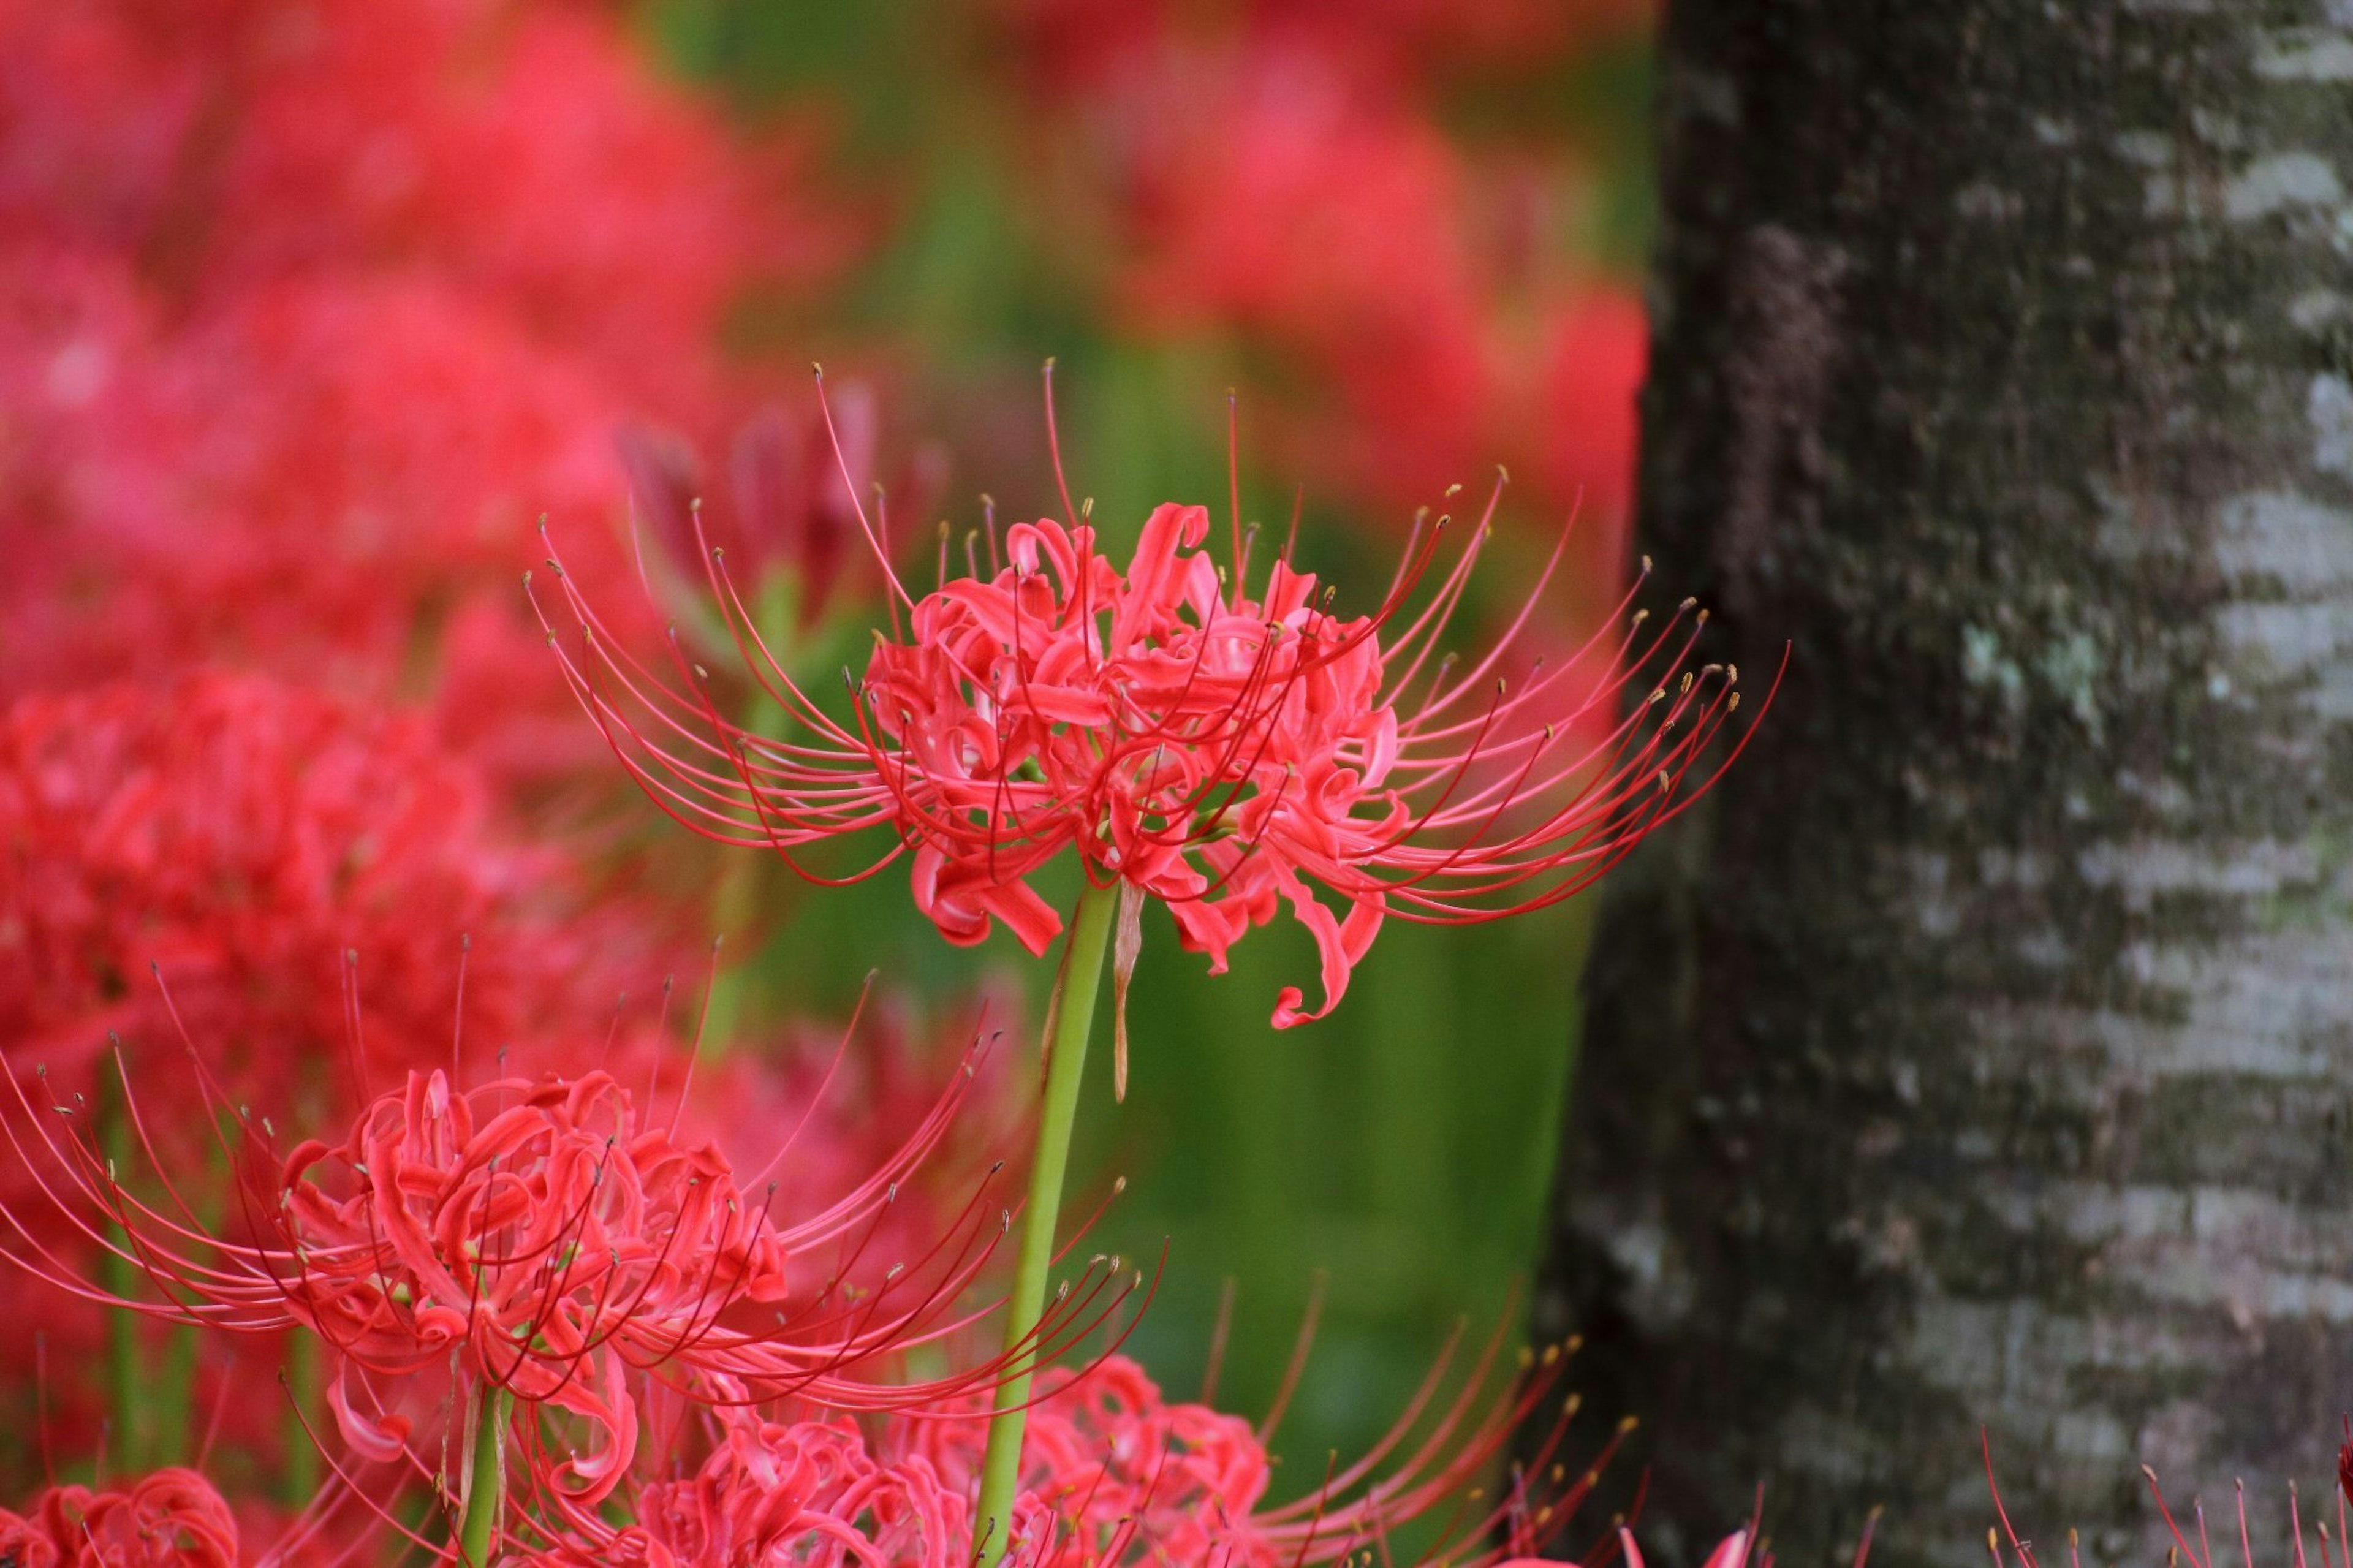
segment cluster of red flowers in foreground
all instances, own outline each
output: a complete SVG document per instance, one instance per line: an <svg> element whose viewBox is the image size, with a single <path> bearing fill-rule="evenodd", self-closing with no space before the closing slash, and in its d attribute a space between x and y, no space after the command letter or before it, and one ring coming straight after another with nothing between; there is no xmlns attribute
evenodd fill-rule
<svg viewBox="0 0 2353 1568"><path fill-rule="evenodd" d="M627 1090L603 1070L575 1079L501 1079L462 1094L437 1069L376 1098L337 1146L306 1141L280 1155L270 1119L237 1111L241 1226L228 1237L202 1235L160 1157L153 1200L132 1193L93 1147L47 1132L37 1102L22 1098L9 1138L42 1199L156 1287L139 1310L221 1331L269 1334L297 1327L317 1336L333 1356L328 1402L352 1453L368 1461L396 1460L417 1430L417 1379L446 1368L461 1387L498 1386L519 1403L565 1414L583 1436L548 1471L549 1480L594 1502L613 1489L637 1451L643 1373L732 1405L795 1395L852 1410L937 1401L987 1370L935 1384L892 1387L855 1380L868 1362L931 1342L988 1252L997 1215L976 1200L958 1226L872 1291L845 1290L841 1266L864 1245L903 1180L948 1128L969 1075L962 1072L907 1145L820 1213L788 1218L767 1194L743 1191L717 1149L677 1139L675 1118L639 1117ZM91 1289L53 1249L34 1243L12 1260L72 1292ZM135 1094L128 1113L142 1142L146 1122ZM36 1235L30 1215L9 1214L20 1235Z"/></svg>
<svg viewBox="0 0 2353 1568"><path fill-rule="evenodd" d="M528 1053L546 1034L603 1032L617 992L644 961L645 938L615 914L587 909L564 860L499 832L487 780L416 721L269 679L216 673L192 675L157 689L125 682L22 699L0 712L0 1056L16 1073L40 1072L55 1098L102 1105L116 1065L111 1037L139 1075L200 1042L214 1077L240 1101L282 1108L319 1104L357 1070L376 1076L447 1059L454 1029ZM21 1375L0 1399L11 1425L34 1428L38 1346L60 1367L100 1363L102 1314L10 1290L0 1342ZM99 1379L59 1378L38 1413L56 1440L96 1441L106 1394ZM153 1130L184 1179L211 1163L212 1137L203 1120L177 1109ZM267 1398L232 1412L232 1434L269 1449L277 1409ZM0 1199L21 1192L20 1179L0 1171ZM216 1387L227 1368L207 1360L200 1377ZM365 1027L353 1030L353 1004L365 994ZM50 1246L71 1246L53 1226L41 1234Z"/></svg>
<svg viewBox="0 0 2353 1568"><path fill-rule="evenodd" d="M215 1103L236 1173L234 1223L206 1225L154 1151L141 1095L127 1098L128 1122L150 1170L139 1178L90 1143L86 1121L17 1076L4 1137L33 1194L7 1208L7 1262L79 1295L104 1293L44 1232L37 1205L148 1282L125 1306L227 1335L304 1331L331 1353L331 1479L267 1557L405 1531L396 1500L408 1489L452 1483L440 1459L492 1422L517 1470L496 1534L501 1560L587 1563L968 1562L972 1488L1001 1359L970 1358L943 1378L905 1378L910 1357L958 1353L974 1309L965 1303L1003 1226L984 1187L944 1233L860 1289L849 1279L900 1186L952 1126L969 1075L960 1072L902 1150L818 1214L783 1215L762 1170L738 1173L714 1146L681 1139L682 1106L642 1108L610 1074L493 1081L462 1093L437 1070L375 1098L336 1147L307 1141L281 1153L269 1116ZM1239 1419L1164 1398L1112 1345L1044 1380L1010 1545L1017 1561L1290 1563L1336 1561L1476 1485L1567 1360L1530 1356L1497 1397L1493 1343L1443 1401L1443 1361L1383 1444L1293 1503L1271 1504L1262 1438ZM116 1498L52 1492L36 1515L111 1520L143 1544L75 1560L103 1562L239 1562L235 1526L195 1476L171 1469ZM1491 1534L1528 1548L1559 1535L1613 1442L1570 1474L1556 1429L1519 1483L1454 1521L1451 1536L1474 1557ZM1036 1331L1031 1349L1060 1358L1125 1314L1145 1277L1102 1258L1084 1267Z"/></svg>
<svg viewBox="0 0 2353 1568"><path fill-rule="evenodd" d="M79 1486L52 1487L39 1495L22 1516L0 1508L0 1560L25 1568L144 1568L148 1565L176 1564L185 1568L238 1568L242 1562L237 1522L231 1510L201 1475L177 1468L163 1469L119 1489L97 1490Z"/></svg>
<svg viewBox="0 0 2353 1568"><path fill-rule="evenodd" d="M1340 1561L1429 1507L1429 1497L1455 1495L1479 1478L1544 1380L1531 1382L1529 1396L1482 1411L1469 1438L1454 1433L1465 1421L1477 1374L1432 1438L1377 1481L1371 1460L1328 1478L1311 1497L1280 1507L1268 1504L1269 1455L1248 1423L1198 1405L1170 1403L1134 1363L1114 1355L1082 1375L1054 1374L1036 1413L1015 1532L1017 1562L1221 1563L1244 1568ZM870 1515L876 1561L950 1564L961 1560L970 1535L970 1490L979 1465L983 1425L978 1408L892 1428L875 1445L841 1421L733 1422L703 1468L689 1479L648 1487L640 1493L637 1531L583 1531L609 1562L760 1563L793 1542L818 1542L818 1561L849 1561L865 1542L828 1552L822 1542L836 1521ZM1458 1521L1452 1538L1467 1545L1494 1529L1533 1545L1579 1504L1595 1479L1591 1470L1536 1489L1520 1489Z"/></svg>

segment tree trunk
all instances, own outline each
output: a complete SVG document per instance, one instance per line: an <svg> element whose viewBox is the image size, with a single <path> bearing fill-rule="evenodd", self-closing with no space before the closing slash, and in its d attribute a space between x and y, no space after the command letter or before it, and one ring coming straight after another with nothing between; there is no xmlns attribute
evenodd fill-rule
<svg viewBox="0 0 2353 1568"><path fill-rule="evenodd" d="M2140 1463L2227 1514L2232 1477L2246 1478L2259 1557L2283 1563L2286 1478L2299 1475L2314 1518L2353 1369L2353 2L2331 0L1672 0L1661 79L1665 160L1652 375L1644 409L1643 529L1665 581L1710 601L1750 691L1791 643L1785 691L1721 792L1622 872L1605 902L1539 1326L1583 1332L1586 1398L1645 1417L1657 1555L1687 1562L1747 1514L1757 1484L1785 1563L1842 1560L1873 1504L1888 1507L1873 1563L1981 1563L1990 1514L1977 1448L1986 1426L2012 1515L2053 1557L2077 1524L2090 1562L2153 1549Z"/></svg>

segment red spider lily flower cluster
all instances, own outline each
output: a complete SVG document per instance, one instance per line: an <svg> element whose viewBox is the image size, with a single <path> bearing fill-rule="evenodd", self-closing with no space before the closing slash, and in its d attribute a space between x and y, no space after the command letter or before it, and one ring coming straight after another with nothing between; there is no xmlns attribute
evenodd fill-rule
<svg viewBox="0 0 2353 1568"><path fill-rule="evenodd" d="M377 1304L396 1324L353 1316L373 1288L430 1303L392 1252L371 1265L326 1239L340 1235L364 1253L415 1236L368 1208L348 1179L355 1167L417 1175L456 1142L480 1095L410 1121L422 1151L365 1147L412 1110L397 1093L294 1179L259 1138L238 1189L225 1191L212 1127L216 1100L308 1112L353 1073L364 1083L448 1061L458 1035L496 1042L521 1062L574 1070L596 1038L631 1079L669 1078L665 1107L684 1100L675 1040L608 1016L617 957L645 945L625 923L582 909L562 857L510 844L496 832L483 780L417 722L261 678L206 672L155 690L127 683L21 700L0 714L0 1056L68 1111L89 1147L72 1155L100 1200L69 1215L40 1191L65 1165L0 1158L0 1203L28 1233L9 1246L47 1273L83 1281L78 1297L0 1290L0 1363L10 1373L10 1417L69 1450L117 1452L130 1441L103 1426L110 1379L59 1372L107 1366L105 1298L150 1269L236 1264L261 1312L217 1314L253 1332L296 1331L354 1342L333 1390L358 1439L418 1415L423 1378L385 1375L409 1333L411 1373L436 1373L434 1314ZM710 1076L725 1099L670 1119L671 1153L692 1194L718 1191L709 1150L676 1136L681 1121L765 1157L792 1128L790 1167L765 1178L787 1214L808 1214L813 1258L832 1226L854 1226L857 1245L818 1262L786 1309L808 1364L852 1375L905 1321L913 1279L892 1289L894 1266L922 1268L943 1233L961 1226L970 1268L985 1258L998 1215L976 1205L988 1177L960 1138L948 1172L913 1168L899 1144L934 1110L945 1066L900 1021L849 1062L802 1030L786 1074L748 1055L718 1065ZM131 1201L100 1182L110 1094L91 1070L111 1032L143 1081L174 1037L200 1042L216 1096L143 1096L137 1128L161 1179L131 1183L172 1230L129 1248L100 1234ZM285 1465L289 1441L306 1446L268 1371L294 1352L206 1337L179 1379L192 1418L243 1455ZM576 1143L569 1174L517 1173L513 1151L494 1157L511 1178L551 1194L602 1147L581 1106L560 1107L539 1141ZM601 1346L580 1364L571 1391L599 1408L581 1425L629 1417ZM709 1311L754 1294L742 1279L704 1267ZM457 1225L475 1173L450 1175L437 1212ZM165 1339L150 1332L135 1375L164 1376ZM569 1270L582 1290L610 1267L607 1247ZM537 1394L554 1386L528 1362L507 1375ZM647 1313L663 1294L634 1289L613 1299ZM641 1223L676 1225L679 1208L656 1201ZM602 1235L613 1223L594 1208L571 1219ZM196 1230L217 1230L230 1253L195 1245Z"/></svg>
<svg viewBox="0 0 2353 1568"><path fill-rule="evenodd" d="M924 1460L891 1463L873 1457L855 1425L835 1418L779 1422L744 1416L730 1421L716 1449L695 1473L681 1479L650 1481L634 1498L634 1523L617 1527L587 1510L572 1510L568 1532L529 1561L574 1568L607 1564L649 1568L721 1568L789 1561L821 1568L886 1563L903 1568L960 1568L970 1560L969 1500L946 1485Z"/></svg>
<svg viewBox="0 0 2353 1568"><path fill-rule="evenodd" d="M229 1506L202 1476L184 1468L166 1468L123 1488L102 1490L74 1485L52 1487L33 1500L23 1515L0 1508L0 1561L20 1568L242 1568L237 1522Z"/></svg>
<svg viewBox="0 0 2353 1568"><path fill-rule="evenodd" d="M1170 1402L1135 1363L1115 1356L1079 1375L1061 1368L1047 1373L1024 1449L1022 1481L1029 1515L1015 1518L1015 1545L1041 1553L1066 1536L1092 1561L1119 1562L1127 1544L1139 1547L1138 1560L1229 1563L1246 1568L1342 1561L1445 1505L1477 1500L1481 1483L1567 1363L1559 1346L1526 1359L1518 1384L1482 1405L1499 1347L1491 1342L1450 1399L1440 1402L1454 1349L1442 1353L1389 1432L1351 1465L1332 1468L1305 1494L1279 1504L1268 1497L1273 1471L1264 1442L1281 1408L1258 1426L1200 1404ZM1575 1401L1532 1450L1518 1481L1485 1505L1457 1509L1431 1558L1470 1562L1537 1551L1561 1537L1630 1424L1575 1473L1558 1461ZM979 1421L902 1423L893 1439L950 1479L977 1476L986 1433Z"/></svg>
<svg viewBox="0 0 2353 1568"><path fill-rule="evenodd" d="M165 973L181 1018L239 1096L282 1102L310 1059L332 1058L347 1034L348 953L364 966L370 1067L392 1071L447 1058L452 1018L502 1042L569 1019L584 1027L597 1021L595 976L617 973L633 940L620 922L584 912L562 858L501 837L485 779L415 722L267 679L206 671L156 689L128 682L21 700L0 713L0 1049L11 1062L61 1068L90 1058L112 1031L134 1041L169 1039L174 1031L148 971ZM452 995L463 937L470 932L461 997Z"/></svg>
<svg viewBox="0 0 2353 1568"><path fill-rule="evenodd" d="M1447 1364L1442 1359L1388 1438L1293 1502L1271 1504L1264 1429L1199 1405L1169 1403L1135 1363L1115 1354L1082 1373L1058 1368L1039 1393L1006 1559L1020 1568L1050 1564L1199 1563L1250 1568L1344 1561L1475 1485L1557 1370L1558 1356L1545 1357L1518 1389L1474 1411L1489 1363L1482 1360L1459 1394L1430 1419ZM971 1560L972 1497L986 1435L985 1405L961 1403L883 1421L866 1433L839 1417L721 1414L708 1457L690 1476L646 1479L628 1497L629 1525L615 1525L590 1510L567 1506L535 1563L644 1563L652 1568L712 1568L788 1560L828 1564L883 1562L948 1568ZM1614 1437L1575 1475L1554 1462L1562 1435L1556 1430L1499 1501L1456 1516L1436 1556L1474 1565L1538 1550L1562 1537L1617 1444Z"/></svg>
<svg viewBox="0 0 2353 1568"><path fill-rule="evenodd" d="M19 1513L0 1507L0 1561L21 1568L336 1568L363 1557L375 1532L363 1521L367 1510L349 1487L332 1481L300 1509L280 1508L244 1493L226 1497L199 1468L166 1465L135 1479L83 1485L49 1483L36 1492ZM429 1560L448 1561L447 1551L436 1551ZM361 1529L352 1528L353 1516L364 1516Z"/></svg>
<svg viewBox="0 0 2353 1568"><path fill-rule="evenodd" d="M332 1402L347 1448L335 1480L288 1542L317 1540L326 1516L362 1498L384 1525L404 1534L391 1494L414 1477L432 1478L436 1447L401 1384L446 1363L455 1384L507 1390L520 1414L497 1440L516 1456L506 1510L493 1539L501 1561L569 1565L641 1563L664 1568L779 1562L935 1564L969 1561L973 1493L1000 1362L915 1384L864 1376L882 1361L923 1345L952 1348L971 1320L951 1305L984 1260L994 1226L946 1237L911 1274L929 1276L902 1300L890 1279L870 1294L810 1282L806 1265L826 1252L853 1252L959 1108L959 1080L899 1155L825 1214L787 1224L709 1146L638 1110L615 1079L504 1080L458 1093L441 1072L378 1098L333 1149L313 1141L274 1152L274 1129L248 1112L236 1113L244 1226L208 1233L169 1180L144 1200L18 1088L5 1136L92 1239L132 1257L158 1289L140 1310L228 1331L301 1328L336 1358ZM1039 1391L1008 1559L1018 1566L1200 1562L1250 1568L1341 1561L1473 1489L1550 1389L1565 1358L1522 1357L1523 1376L1482 1405L1499 1346L1491 1342L1450 1399L1442 1357L1387 1438L1305 1496L1274 1503L1265 1432L1203 1405L1169 1402L1116 1348L1088 1368L1049 1372ZM1573 1475L1556 1460L1575 1402L1493 1501L1460 1510L1444 1526L1450 1562L1523 1556L1559 1538L1617 1439ZM198 1480L161 1479L128 1493L153 1543L166 1502L210 1530L185 1525L169 1553L72 1559L94 1563L237 1563L234 1526ZM1089 1266L1034 1347L1044 1355L1089 1335L1109 1312ZM71 1289L93 1289L60 1266L14 1215L10 1260ZM388 1481L364 1481L370 1461L392 1461ZM108 1244L90 1220L103 1218L127 1239ZM707 1456L689 1472L678 1459L699 1447Z"/></svg>
<svg viewBox="0 0 2353 1568"><path fill-rule="evenodd" d="M1293 410L1281 453L1357 497L1389 504L1429 494L1481 458L1494 458L1493 405L1502 389L1491 366L1483 291L1461 221L1465 170L1430 119L1358 82L1344 60L1309 39L1285 38L1240 51L1168 45L1125 64L1118 79L1143 104L1133 137L1122 142L1124 202L1113 216L1124 261L1117 285L1122 313L1157 338L1235 330L1316 365L1323 395Z"/></svg>
<svg viewBox="0 0 2353 1568"><path fill-rule="evenodd" d="M1132 331L1229 353L1237 342L1310 370L1274 398L1268 427L1284 461L1355 501L1398 510L1485 462L1505 461L1551 511L1582 509L1581 567L1602 587L1601 601L1575 605L1579 616L1598 611L1622 577L1634 463L1634 399L1644 376L1648 339L1639 297L1622 278L1560 259L1559 236L1589 228L1605 201L1588 149L1556 134L1473 151L1440 129L1464 78L1522 79L1567 70L1589 45L1641 36L1652 0L1482 0L1470 5L1418 0L1263 0L1208 10L1160 5L1103 6L1095 0L1005 0L1046 112L1030 116L1048 168L1080 163L1079 178L1055 194L1088 218L1115 260L1103 303Z"/></svg>
<svg viewBox="0 0 2353 1568"><path fill-rule="evenodd" d="M551 1482L591 1503L612 1491L637 1448L643 1376L723 1405L787 1397L857 1412L923 1405L993 1385L999 1363L988 1363L930 1382L896 1384L868 1375L905 1351L952 1338L970 1319L957 1300L986 1263L1001 1223L976 1196L958 1225L869 1292L843 1289L841 1260L863 1250L902 1180L947 1133L970 1075L959 1072L904 1146L826 1209L789 1222L744 1189L714 1148L681 1142L670 1118L641 1112L612 1076L501 1080L461 1093L437 1068L374 1100L337 1147L307 1141L280 1156L272 1122L238 1110L243 1233L206 1229L158 1160L156 1199L131 1191L112 1163L74 1133L54 1133L21 1079L5 1135L33 1183L92 1243L132 1262L156 1292L121 1304L165 1320L248 1334L300 1328L317 1336L336 1358L330 1399L343 1437L364 1459L394 1460L417 1443L406 1381L446 1363L463 1390L505 1389L519 1404L574 1416L586 1436L551 1467ZM79 1295L104 1294L12 1208L10 1260ZM1125 1297L1097 1282L1037 1331L1043 1351L1092 1331ZM132 1122L151 1160L155 1152L133 1098Z"/></svg>
<svg viewBox="0 0 2353 1568"><path fill-rule="evenodd" d="M142 1064L187 1031L236 1100L280 1107L316 1104L353 1044L375 1080L448 1059L453 1026L529 1052L542 1037L596 1031L649 945L621 910L584 909L577 874L562 857L501 834L482 771L447 750L422 723L261 677L198 672L157 688L124 682L23 699L0 710L0 1058L17 1071L45 1068L53 1094L105 1101L95 1069L111 1034ZM57 1368L100 1362L104 1315L94 1309L25 1291L0 1291L0 1367L8 1376L5 1407L30 1425L42 1352ZM57 1378L44 1412L50 1435L70 1445L95 1441L106 1391L98 1379ZM213 1143L204 1119L172 1107L153 1133L179 1180L204 1187ZM232 1404L228 1430L240 1447L272 1449L280 1413L272 1391ZM48 1245L88 1259L92 1250L69 1229L47 1227ZM0 1197L25 1195L22 1174L0 1165ZM227 1374L209 1352L193 1375L203 1385ZM365 995L366 1026L353 1034L352 1008Z"/></svg>
<svg viewBox="0 0 2353 1568"><path fill-rule="evenodd" d="M947 579L918 601L892 584L908 614L875 647L841 717L819 704L771 653L717 551L710 552L712 586L754 679L782 708L789 732L776 740L721 711L699 667L681 658L668 673L633 658L559 563L555 572L581 636L564 665L616 752L664 811L706 837L773 849L807 874L799 852L829 837L881 827L896 840L860 877L907 856L917 905L951 942L977 942L1000 921L1033 952L1042 952L1061 924L1028 879L1065 849L1076 851L1092 883L1165 900L1186 944L1222 970L1231 942L1287 904L1318 942L1325 995L1314 1009L1285 987L1272 1015L1281 1027L1328 1013L1388 915L1441 924L1473 921L1544 907L1579 891L1713 782L1710 742L1739 705L1736 669L1688 667L1704 614L1688 602L1653 631L1641 614L1607 625L1573 655L1511 683L1501 672L1561 558L1557 549L1504 637L1464 668L1438 650L1490 531L1493 498L1449 568L1431 574L1450 520L1419 529L1388 591L1367 614L1339 616L1329 590L1278 555L1252 597L1248 547L1237 518L1227 564L1212 558L1207 509L1165 504L1150 516L1124 574L1101 551L1092 524L1043 520L1012 526L989 571ZM1630 686L1650 699L1588 738Z"/></svg>
<svg viewBox="0 0 2353 1568"><path fill-rule="evenodd" d="M611 437L631 416L713 430L744 401L717 342L725 315L750 291L815 285L848 250L849 229L812 195L797 136L732 136L711 108L657 79L611 8L565 0L227 0L194 9L109 0L66 8L0 4L0 526L12 568L0 581L0 692L227 659L378 695L429 698L481 761L538 776L585 756L573 725L538 721L569 710L512 594L512 562L536 515L604 521L626 501Z"/></svg>

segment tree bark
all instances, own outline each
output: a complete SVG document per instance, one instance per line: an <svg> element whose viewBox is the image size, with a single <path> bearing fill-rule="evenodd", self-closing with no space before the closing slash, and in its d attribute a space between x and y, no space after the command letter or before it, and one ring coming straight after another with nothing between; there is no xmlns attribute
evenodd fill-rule
<svg viewBox="0 0 2353 1568"><path fill-rule="evenodd" d="M1726 784L1620 874L1603 906L1539 1327L1585 1334L1584 1395L1646 1418L1653 1555L1688 1562L1746 1515L1758 1483L1785 1563L1843 1560L1873 1505L1888 1508L1873 1563L1982 1563L1990 1512L1977 1448L1986 1427L2012 1516L2054 1556L2077 1524L2089 1559L2161 1558L2138 1465L2222 1511L2244 1476L2261 1557L2281 1563L2289 1476L2319 1512L2337 1416L2353 1394L2353 2L2311 0L1672 0L1662 69L1663 214L1644 426L1642 529L1664 579L1711 602L1750 690L1790 644L1788 683Z"/></svg>

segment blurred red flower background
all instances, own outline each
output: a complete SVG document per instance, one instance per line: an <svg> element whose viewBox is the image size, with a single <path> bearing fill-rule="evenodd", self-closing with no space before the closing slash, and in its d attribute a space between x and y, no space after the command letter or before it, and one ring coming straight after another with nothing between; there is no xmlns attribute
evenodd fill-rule
<svg viewBox="0 0 2353 1568"><path fill-rule="evenodd" d="M116 1033L133 1075L195 1045L232 1091L282 1107L335 1100L355 1008L373 1092L450 1059L612 1033L635 1073L651 1039L695 1036L737 1119L790 1122L827 1086L801 1157L814 1199L892 1144L877 1124L930 1100L976 1034L1035 1016L999 976L1008 941L944 951L901 897L859 892L807 921L807 894L768 868L724 862L639 807L547 649L521 584L547 518L584 592L644 635L723 636L686 594L695 500L803 680L864 664L876 583L811 423L810 358L833 371L857 483L881 481L911 578L980 523L984 490L1012 518L1049 510L1036 362L1060 356L1071 468L1122 559L1155 501L1223 501L1228 388L1239 399L1243 510L1368 608L1417 514L1507 469L1495 593L1463 610L1493 626L1574 516L1565 581L1530 643L1567 646L1621 596L1645 328L1639 300L1646 0L896 0L869 7L776 0L0 0L0 1027L11 1065L102 1099ZM1272 1037L1264 998L1315 962L1303 932L1235 952L1241 982L1208 990L1145 971L1135 996L1202 1047L1153 1054L1084 1162L1135 1184L1101 1222L1099 1243L1183 1262L1130 1348L1172 1386L1200 1380L1223 1277L1246 1279L1222 1374L1229 1395L1267 1403L1315 1273L1339 1285L1316 1352L1335 1372L1282 1433L1299 1453L1363 1449L1404 1402L1456 1312L1497 1310L1533 1240L1573 1020L1568 984L1584 916L1566 909L1472 943L1414 931L1319 1029ZM106 1327L11 1279L0 1290L0 1498L30 1495L49 1443L139 1467L195 1457L185 1409L105 1432L104 1398L56 1368L99 1355ZM108 1352L183 1382L204 1413L225 1405L228 1474L298 1492L306 1471L278 1391L153 1331ZM828 1075L839 1027L879 964L884 1051ZM1282 1105L1344 1105L1328 1142L1303 1143ZM1438 1026L1496 1043L1474 1075L1431 1041ZM961 1202L989 1148L950 1152L938 1202Z"/></svg>

